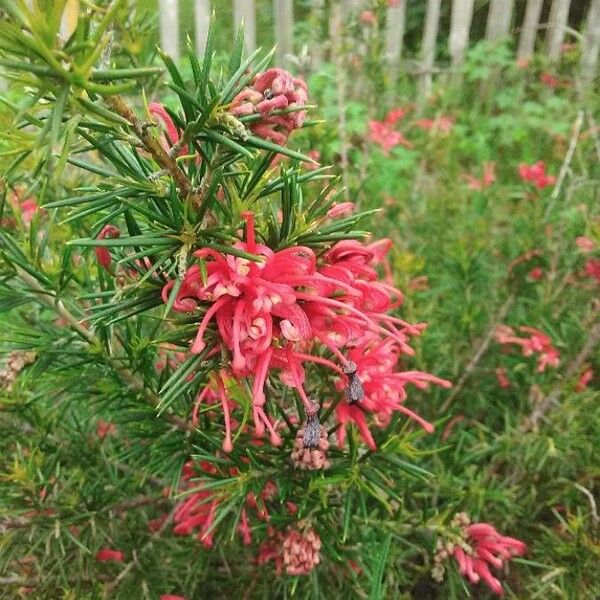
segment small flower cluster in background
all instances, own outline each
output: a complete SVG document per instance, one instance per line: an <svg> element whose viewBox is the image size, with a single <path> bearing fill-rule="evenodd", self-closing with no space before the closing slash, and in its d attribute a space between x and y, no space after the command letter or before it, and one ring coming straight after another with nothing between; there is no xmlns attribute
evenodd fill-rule
<svg viewBox="0 0 600 600"><path fill-rule="evenodd" d="M519 331L530 335L527 337L519 337L511 327L505 325L501 325L496 328L495 337L498 343L506 346L511 345L516 345L520 347L523 355L527 357L536 354L538 355L538 361L537 372L544 372L547 366L555 368L559 365L560 359L560 352L553 346L551 338L539 330L531 327L525 326L519 327Z"/></svg>

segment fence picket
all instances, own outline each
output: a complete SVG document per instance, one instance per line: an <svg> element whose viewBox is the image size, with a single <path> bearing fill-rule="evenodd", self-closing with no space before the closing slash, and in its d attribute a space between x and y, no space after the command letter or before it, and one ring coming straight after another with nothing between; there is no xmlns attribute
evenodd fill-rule
<svg viewBox="0 0 600 600"><path fill-rule="evenodd" d="M203 55L205 50L211 16L210 7L210 0L195 0L194 9L195 7L195 39L196 51L199 56Z"/></svg>
<svg viewBox="0 0 600 600"><path fill-rule="evenodd" d="M465 53L469 42L469 34L473 13L473 6L474 0L454 0L452 6L450 32L448 45L453 67L459 66L463 62Z"/></svg>
<svg viewBox="0 0 600 600"><path fill-rule="evenodd" d="M273 0L274 8L275 30L275 37L277 48L277 61L280 66L289 66L289 61L288 56L293 53L293 32L294 24L292 0Z"/></svg>
<svg viewBox="0 0 600 600"><path fill-rule="evenodd" d="M517 57L521 61L530 59L534 53L535 43L542 8L543 4L543 0L528 0L523 24L519 41Z"/></svg>
<svg viewBox="0 0 600 600"><path fill-rule="evenodd" d="M175 60L178 60L180 55L179 36L179 0L159 0L159 17L160 41L162 49Z"/></svg>
<svg viewBox="0 0 600 600"><path fill-rule="evenodd" d="M506 37L510 31L513 12L513 0L491 0L489 8L486 26L486 39L492 41Z"/></svg>
<svg viewBox="0 0 600 600"><path fill-rule="evenodd" d="M404 32L405 28L406 6L405 0L401 0L394 5L388 6L386 14L386 55L392 67L393 71L399 63L401 58Z"/></svg>
<svg viewBox="0 0 600 600"><path fill-rule="evenodd" d="M431 94L432 82L432 72L435 56L436 44L439 26L439 22L441 6L441 0L428 0L422 43L421 54L421 70L422 72L420 82L421 90L423 97L427 97Z"/></svg>
<svg viewBox="0 0 600 600"><path fill-rule="evenodd" d="M570 4L570 0L553 0L546 38L547 50L549 59L556 62L560 57L562 44L565 36L565 28L568 24L568 20Z"/></svg>
<svg viewBox="0 0 600 600"><path fill-rule="evenodd" d="M582 78L588 82L594 78L598 62L600 50L600 0L592 0L588 14L583 43L583 48L581 60L581 72Z"/></svg>
<svg viewBox="0 0 600 600"><path fill-rule="evenodd" d="M234 36L242 20L244 23L244 47L247 54L252 53L256 48L256 17L255 4L254 0L234 0L233 7L234 31Z"/></svg>

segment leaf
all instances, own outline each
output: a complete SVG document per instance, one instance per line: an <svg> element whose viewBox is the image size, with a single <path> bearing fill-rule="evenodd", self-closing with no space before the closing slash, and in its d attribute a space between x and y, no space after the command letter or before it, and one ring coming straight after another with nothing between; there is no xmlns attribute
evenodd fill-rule
<svg viewBox="0 0 600 600"><path fill-rule="evenodd" d="M383 600L384 596L383 581L384 572L386 567L392 538L392 534L388 534L383 543L376 564L376 568L371 581L371 589L369 595L369 600Z"/></svg>

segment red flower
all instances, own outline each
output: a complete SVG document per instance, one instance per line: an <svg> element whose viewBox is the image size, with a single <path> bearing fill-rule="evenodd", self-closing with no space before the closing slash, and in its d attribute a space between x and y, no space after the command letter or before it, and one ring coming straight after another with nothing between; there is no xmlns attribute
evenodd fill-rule
<svg viewBox="0 0 600 600"><path fill-rule="evenodd" d="M401 145L407 148L412 148L412 144L399 132L392 129L391 125L387 123L373 120L369 122L369 140L381 147L385 154L388 154L391 149L399 145Z"/></svg>
<svg viewBox="0 0 600 600"><path fill-rule="evenodd" d="M302 79L295 78L287 71L277 68L273 68L256 75L251 86L244 88L232 101L230 111L233 115L238 117L254 114L260 114L260 119L251 123L249 127L254 134L265 139L271 140L277 144L282 145L286 143L287 139L292 131L301 127L306 117L306 110L300 110L307 102L307 85ZM290 112L274 114L274 111L286 111Z"/></svg>
<svg viewBox="0 0 600 600"><path fill-rule="evenodd" d="M186 600L186 598L182 596L171 594L164 594L162 595L161 595L159 600Z"/></svg>
<svg viewBox="0 0 600 600"><path fill-rule="evenodd" d="M534 267L530 272L529 274L529 278L535 281L542 279L543 275L543 270L539 267Z"/></svg>
<svg viewBox="0 0 600 600"><path fill-rule="evenodd" d="M108 247L104 246L95 246L95 252L97 260L105 270L109 271L112 260ZM113 225L107 224L102 229L96 239L102 240L106 238L116 238L120 237L120 230Z"/></svg>
<svg viewBox="0 0 600 600"><path fill-rule="evenodd" d="M362 23L369 26L376 24L377 20L375 15L373 11L369 10L365 10L360 14L360 19L361 23Z"/></svg>
<svg viewBox="0 0 600 600"><path fill-rule="evenodd" d="M101 440L108 436L112 436L116 434L116 427L113 423L102 420L104 419L99 419L97 423L96 433L97 437Z"/></svg>
<svg viewBox="0 0 600 600"><path fill-rule="evenodd" d="M464 576L473 584L483 581L495 593L502 596L504 591L500 581L491 574L490 567L501 568L505 562L514 556L522 556L527 550L526 544L517 539L500 535L493 526L487 523L475 523L470 525L466 525L463 530L463 535L468 546L456 545L453 554L459 569L459 573Z"/></svg>
<svg viewBox="0 0 600 600"><path fill-rule="evenodd" d="M107 548L103 548L97 552L95 557L98 562L124 562L124 554L120 551Z"/></svg>
<svg viewBox="0 0 600 600"><path fill-rule="evenodd" d="M500 387L505 389L511 387L511 383L507 375L506 369L502 367L495 368L495 373Z"/></svg>
<svg viewBox="0 0 600 600"><path fill-rule="evenodd" d="M545 334L537 329L531 327L523 326L519 328L522 332L530 334L528 338L517 337L511 327L501 325L496 328L495 336L497 342L504 345L509 344L520 345L523 356L530 356L535 353L539 354L537 372L544 372L547 366L557 367L560 360L560 353L552 344L551 339Z"/></svg>
<svg viewBox="0 0 600 600"><path fill-rule="evenodd" d="M585 274L590 277L596 279L597 282L600 283L600 259L588 259L585 264Z"/></svg>
<svg viewBox="0 0 600 600"><path fill-rule="evenodd" d="M575 388L576 392L581 392L585 390L590 382L594 377L594 373L592 368L588 367L581 373Z"/></svg>
<svg viewBox="0 0 600 600"><path fill-rule="evenodd" d="M352 215L356 207L353 202L344 202L340 203L337 203L332 206L327 213L327 217L332 218L332 219Z"/></svg>
<svg viewBox="0 0 600 600"><path fill-rule="evenodd" d="M541 160L532 165L528 165L522 162L519 166L517 170L522 181L532 183L539 189L543 189L554 184L557 179L553 176L547 175L545 169L546 169L544 161Z"/></svg>

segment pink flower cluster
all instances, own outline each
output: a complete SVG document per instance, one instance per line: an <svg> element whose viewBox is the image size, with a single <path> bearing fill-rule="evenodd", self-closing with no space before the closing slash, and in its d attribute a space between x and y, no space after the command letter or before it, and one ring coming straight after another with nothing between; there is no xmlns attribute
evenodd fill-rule
<svg viewBox="0 0 600 600"><path fill-rule="evenodd" d="M600 259L588 259L585 264L584 269L587 276L594 279L600 284Z"/></svg>
<svg viewBox="0 0 600 600"><path fill-rule="evenodd" d="M523 356L530 356L534 354L538 354L538 372L544 372L547 366L556 367L559 365L560 357L560 353L552 344L550 337L537 329L525 326L521 326L519 330L524 333L528 333L530 337L520 337L516 336L514 330L510 327L505 325L501 325L496 328L495 337L497 342L504 345L513 344L520 346Z"/></svg>
<svg viewBox="0 0 600 600"><path fill-rule="evenodd" d="M265 383L275 371L283 383L295 389L304 404L307 414L315 411L305 389L306 378L305 367L310 364L329 369L336 377L338 388L346 390L347 404L342 402L337 411L341 426L337 441L343 443L346 423L352 421L357 424L366 443L374 447L362 408L375 414L379 425L385 425L393 411L403 412L431 431L432 427L403 405L407 382L422 387L431 382L448 387L451 383L417 371L396 372L400 356L414 354L408 343L409 336L418 335L424 326L413 326L388 312L402 303L402 294L389 283L379 280L376 266L383 262L392 242L385 240L368 245L353 241L340 241L319 259L309 247L296 246L275 252L257 240L253 213L243 213L246 224L245 242L237 242L232 249L256 255L256 261L204 247L194 253L197 263L188 268L173 304L175 311L193 312L201 307L205 310L190 351L197 354L205 351L209 326L215 321L217 332L211 332L208 357L227 350L232 360L212 378L200 394L197 404L208 398L218 399L223 407L225 430L224 451L233 450L230 411L233 404L227 393L226 379L251 378L253 417L256 436L260 438L268 430L271 443L277 445L282 442L271 419L265 412ZM167 302L174 285L172 280L163 289L163 300Z"/></svg>
<svg viewBox="0 0 600 600"><path fill-rule="evenodd" d="M405 136L394 128L398 121L402 119L408 111L402 108L395 108L389 112L383 121L371 120L368 125L368 139L373 143L379 146L386 155L391 149L399 145L401 145L407 148L411 148L412 144L405 138Z"/></svg>
<svg viewBox="0 0 600 600"><path fill-rule="evenodd" d="M446 115L441 115L433 119L425 118L416 120L414 124L419 128L427 131L444 133L445 134L449 133L453 128L455 121L454 117Z"/></svg>
<svg viewBox="0 0 600 600"><path fill-rule="evenodd" d="M526 544L517 539L501 535L493 526L487 523L472 523L464 526L463 533L467 546L457 545L452 553L459 569L459 573L467 578L471 583L475 584L481 581L485 582L492 591L501 597L504 593L502 585L498 579L491 574L490 567L498 569L502 568L503 564L515 556L522 556L527 550Z"/></svg>
<svg viewBox="0 0 600 600"><path fill-rule="evenodd" d="M520 177L523 182L532 183L537 189L543 189L554 184L556 181L556 177L546 174L546 167L544 161L541 160L531 165L521 163L518 168L518 172Z"/></svg>
<svg viewBox="0 0 600 600"><path fill-rule="evenodd" d="M230 111L232 115L238 117L256 114L260 115L259 120L251 122L249 127L253 134L281 145L285 144L291 132L301 127L306 117L306 111L301 109L307 102L307 87L305 82L301 79L293 77L289 72L279 68L273 68L256 75L251 86L245 87L232 101Z"/></svg>
<svg viewBox="0 0 600 600"><path fill-rule="evenodd" d="M495 167L495 163L491 162L487 162L483 164L483 173L481 177L476 177L470 174L464 174L463 177L466 181L469 188L473 190L480 191L489 187L496 181Z"/></svg>

